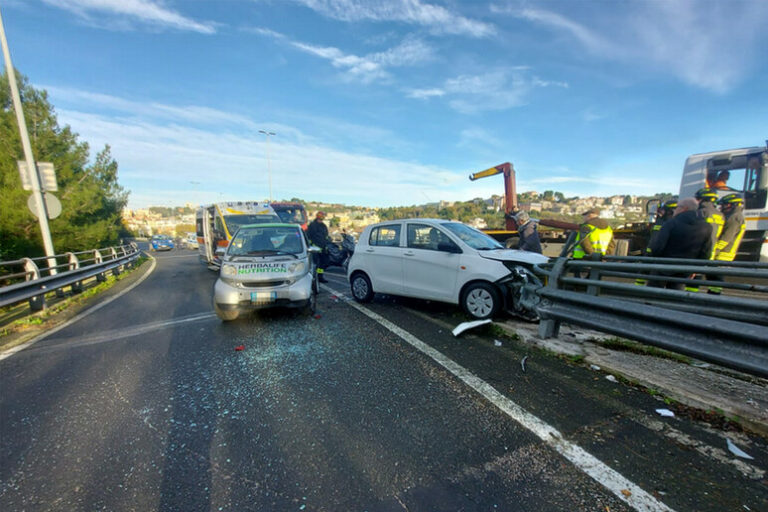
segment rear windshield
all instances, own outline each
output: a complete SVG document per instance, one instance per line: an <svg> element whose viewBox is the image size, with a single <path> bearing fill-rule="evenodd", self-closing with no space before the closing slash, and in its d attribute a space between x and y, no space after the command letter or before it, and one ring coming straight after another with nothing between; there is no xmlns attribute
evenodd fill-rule
<svg viewBox="0 0 768 512"><path fill-rule="evenodd" d="M233 256L276 254L292 254L297 255L304 252L303 235L299 227L248 227L239 230L233 238L229 246L228 255Z"/></svg>

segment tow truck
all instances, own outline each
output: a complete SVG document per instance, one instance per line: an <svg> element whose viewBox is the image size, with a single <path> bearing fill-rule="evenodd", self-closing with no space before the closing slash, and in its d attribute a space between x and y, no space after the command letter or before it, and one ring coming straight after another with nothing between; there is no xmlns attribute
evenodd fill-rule
<svg viewBox="0 0 768 512"><path fill-rule="evenodd" d="M500 174L503 174L505 193L505 229L483 229L484 232L509 248L517 245L518 227L513 216L518 210L516 187L516 177L513 165L509 161L470 175L470 181ZM577 224L551 219L537 219L540 225L557 229L562 231L553 231L549 230L540 232L540 238L546 255L557 255L566 240L565 231L574 231L579 229Z"/></svg>
<svg viewBox="0 0 768 512"><path fill-rule="evenodd" d="M686 159L679 191L679 197L693 197L697 190L708 186L716 189L719 197L732 193L739 193L744 199L744 212L746 224L745 234L736 257L736 261L753 261L768 262L768 140L765 147L752 147L695 154ZM509 162L469 175L471 181L503 173L505 190L505 230L489 229L484 231L508 247L514 246L518 235L517 226L512 216L518 210L514 167ZM646 204L647 222L635 223L614 229L614 236L617 241L617 255L642 255L648 242L652 223L659 201L651 200ZM565 233L554 231L541 232L542 243L550 246L550 253L565 241ZM549 219L539 219L540 225L570 231L578 230L577 224Z"/></svg>

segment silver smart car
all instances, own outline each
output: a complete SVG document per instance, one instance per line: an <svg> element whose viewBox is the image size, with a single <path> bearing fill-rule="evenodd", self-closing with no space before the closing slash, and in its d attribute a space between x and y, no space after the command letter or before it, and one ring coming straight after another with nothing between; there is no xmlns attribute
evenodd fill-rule
<svg viewBox="0 0 768 512"><path fill-rule="evenodd" d="M318 285L312 255L300 226L293 224L254 224L240 227L232 238L223 259L219 277L214 288L213 306L216 313L223 321L235 320L240 314L271 307L299 307L306 315L315 313Z"/></svg>

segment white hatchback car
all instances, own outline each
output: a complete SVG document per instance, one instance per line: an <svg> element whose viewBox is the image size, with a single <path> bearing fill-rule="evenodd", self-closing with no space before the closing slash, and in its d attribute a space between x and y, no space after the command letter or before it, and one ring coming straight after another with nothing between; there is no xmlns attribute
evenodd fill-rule
<svg viewBox="0 0 768 512"><path fill-rule="evenodd" d="M348 267L348 276L353 296L359 302L369 302L376 292L460 304L473 319L491 318L503 309L524 318L537 319L536 313L522 305L520 299L525 283L540 282L533 271L534 266L547 262L548 258L536 253L508 249L487 235L463 223L437 219L405 219L369 225L363 232Z"/></svg>

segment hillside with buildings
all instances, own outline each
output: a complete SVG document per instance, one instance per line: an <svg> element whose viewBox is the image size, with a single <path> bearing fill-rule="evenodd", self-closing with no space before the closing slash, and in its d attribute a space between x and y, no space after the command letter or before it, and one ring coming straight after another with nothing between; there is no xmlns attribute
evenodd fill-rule
<svg viewBox="0 0 768 512"><path fill-rule="evenodd" d="M327 212L326 222L332 232L344 230L358 232L370 224L385 220L415 217L433 217L458 220L478 228L502 228L504 224L505 201L503 196L494 195L489 198L477 198L467 201L443 201L419 205L383 208L375 208L316 202L303 202L311 220L319 210ZM518 209L528 212L533 218L545 218L578 222L581 213L592 208L600 208L602 217L606 219L615 227L623 224L642 221L646 218L644 205L652 198L666 200L671 194L657 194L653 197L625 195L579 197L565 198L562 193L554 191L537 192L529 191L518 195ZM123 212L123 221L127 228L137 236L147 236L160 233L178 236L194 231L196 205L188 203L181 207L154 207L132 210L126 208Z"/></svg>

